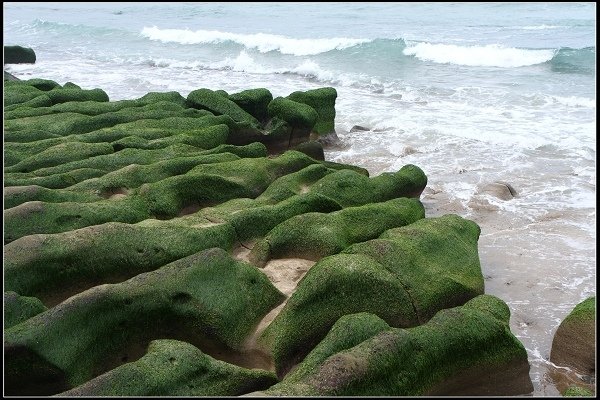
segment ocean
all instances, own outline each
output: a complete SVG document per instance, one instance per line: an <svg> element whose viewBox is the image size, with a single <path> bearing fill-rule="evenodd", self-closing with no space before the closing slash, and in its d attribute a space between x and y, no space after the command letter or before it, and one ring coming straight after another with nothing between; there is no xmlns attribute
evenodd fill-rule
<svg viewBox="0 0 600 400"><path fill-rule="evenodd" d="M4 44L32 47L38 56L35 65L9 65L4 68L21 79L46 78L62 84L71 81L86 89L103 88L112 100L133 99L152 91L177 91L184 96L198 88L222 89L230 93L265 86L276 96L286 96L294 91L329 86L337 88L336 131L342 145L326 148L326 159L363 166L373 176L414 163L428 175L428 184L421 198L428 217L454 213L473 220L482 227L479 250L486 292L502 298L511 308L511 329L528 351L535 396L553 396L559 393L549 376L551 340L559 324L577 303L596 293L596 3L80 3L42 3L4 3ZM497 181L511 186L517 195L500 198L488 189ZM352 129L356 124L370 130Z"/></svg>

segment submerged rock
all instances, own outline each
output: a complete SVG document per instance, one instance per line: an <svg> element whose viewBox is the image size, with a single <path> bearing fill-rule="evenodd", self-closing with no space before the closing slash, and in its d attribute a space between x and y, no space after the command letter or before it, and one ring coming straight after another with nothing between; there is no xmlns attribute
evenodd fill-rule
<svg viewBox="0 0 600 400"><path fill-rule="evenodd" d="M504 182L495 182L490 184L485 185L479 188L479 193L489 194L490 195L498 198L502 200L510 200L515 197L516 197L517 193L515 189L509 184Z"/></svg>

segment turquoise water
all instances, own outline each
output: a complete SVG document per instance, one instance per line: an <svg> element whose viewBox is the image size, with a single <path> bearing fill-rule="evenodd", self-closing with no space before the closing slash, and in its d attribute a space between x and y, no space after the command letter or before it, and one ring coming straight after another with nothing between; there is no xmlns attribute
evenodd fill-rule
<svg viewBox="0 0 600 400"><path fill-rule="evenodd" d="M139 97L147 92L177 90L184 96L201 86L231 92L266 86L276 96L328 85L338 89L336 131L345 146L327 149L328 159L362 165L375 175L413 162L426 172L430 181L422 197L428 217L452 212L477 221L483 229L479 244L487 292L501 297L512 308L511 330L521 339L529 353L536 395L556 395L556 390L546 376L552 336L559 323L576 303L595 293L596 185L596 3L55 3L4 3L4 43L33 47L38 57L35 65L11 65L6 68L20 78L41 77L64 83L71 80L85 88L102 87L113 100ZM517 198L504 201L487 193L484 186L497 181L508 182L517 190ZM349 132L354 124L369 127L371 131Z"/></svg>

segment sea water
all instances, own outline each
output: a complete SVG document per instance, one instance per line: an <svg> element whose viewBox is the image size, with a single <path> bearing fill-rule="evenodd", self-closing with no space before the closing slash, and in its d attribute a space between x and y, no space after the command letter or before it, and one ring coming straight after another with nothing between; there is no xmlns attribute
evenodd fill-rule
<svg viewBox="0 0 600 400"><path fill-rule="evenodd" d="M527 349L536 396L559 394L547 373L552 339L559 323L577 303L596 293L596 83L596 3L120 3L49 3L4 3L4 44L32 47L38 56L34 65L10 65L5 68L20 78L47 78L62 84L70 81L88 89L102 87L113 100L137 98L151 91L178 91L184 96L198 88L223 89L230 93L265 86L276 96L285 96L294 91L329 86L337 88L336 129L342 145L326 149L327 159L366 167L372 176L413 163L425 171L429 182L422 196L428 218L454 212L481 225L479 250L486 292L500 297L511 307L511 329ZM509 183L517 197L501 199L485 188L495 182ZM368 131L351 131L354 125L364 126Z"/></svg>

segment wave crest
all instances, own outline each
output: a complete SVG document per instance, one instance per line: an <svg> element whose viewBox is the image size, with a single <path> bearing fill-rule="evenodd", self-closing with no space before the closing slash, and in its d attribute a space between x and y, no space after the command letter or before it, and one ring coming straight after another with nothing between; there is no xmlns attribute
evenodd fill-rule
<svg viewBox="0 0 600 400"><path fill-rule="evenodd" d="M506 48L499 45L473 46L462 46L446 44L433 44L424 42L411 45L403 50L404 55L411 55L423 61L431 61L437 63L470 66L501 67L505 68L526 66L544 63L551 60L555 54L555 50L532 50L513 48Z"/></svg>
<svg viewBox="0 0 600 400"><path fill-rule="evenodd" d="M167 43L172 42L183 44L197 44L231 42L237 43L249 49L255 49L262 53L273 51L278 51L283 54L288 54L297 56L314 55L332 50L339 50L371 41L367 39L339 38L298 39L277 35L261 33L249 34L240 34L228 32L203 30L192 31L187 29L162 29L155 27L144 27L140 34L149 39Z"/></svg>

